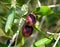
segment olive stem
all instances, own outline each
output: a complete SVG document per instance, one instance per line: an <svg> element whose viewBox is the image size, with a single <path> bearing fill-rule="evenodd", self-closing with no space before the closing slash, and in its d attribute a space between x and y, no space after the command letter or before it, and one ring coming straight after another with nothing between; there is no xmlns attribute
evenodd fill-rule
<svg viewBox="0 0 60 47"><path fill-rule="evenodd" d="M42 19L40 26L40 29L36 28L37 27L34 27L39 33L45 37L49 38L48 37L43 31L41 31L43 23L45 20L46 16L43 16Z"/></svg>
<svg viewBox="0 0 60 47"><path fill-rule="evenodd" d="M35 27L34 27L39 33L45 37L49 38L48 37L43 31L42 31Z"/></svg>

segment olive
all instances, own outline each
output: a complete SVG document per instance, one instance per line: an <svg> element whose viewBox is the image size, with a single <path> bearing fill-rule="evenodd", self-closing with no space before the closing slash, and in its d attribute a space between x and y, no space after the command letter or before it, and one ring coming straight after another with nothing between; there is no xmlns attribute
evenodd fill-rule
<svg viewBox="0 0 60 47"><path fill-rule="evenodd" d="M25 25L22 30L22 33L24 37L29 37L33 32L33 27L31 26Z"/></svg>
<svg viewBox="0 0 60 47"><path fill-rule="evenodd" d="M32 13L31 13L27 16L26 17L26 22L29 26L33 26L36 22L36 15L35 15Z"/></svg>

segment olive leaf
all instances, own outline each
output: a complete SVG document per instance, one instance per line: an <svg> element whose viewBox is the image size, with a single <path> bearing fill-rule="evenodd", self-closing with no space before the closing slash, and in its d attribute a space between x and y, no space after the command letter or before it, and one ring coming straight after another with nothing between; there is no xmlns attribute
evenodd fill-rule
<svg viewBox="0 0 60 47"><path fill-rule="evenodd" d="M49 39L47 38L45 38L41 39L34 43L34 46L38 47L41 46L47 45L51 43L53 39L53 37L51 35Z"/></svg>
<svg viewBox="0 0 60 47"><path fill-rule="evenodd" d="M29 5L25 4L21 7L22 15L26 15L28 12L28 6Z"/></svg>
<svg viewBox="0 0 60 47"><path fill-rule="evenodd" d="M15 14L15 8L12 7L10 10L9 14L8 15L7 21L5 27L5 32L7 33L9 29L11 29L14 18Z"/></svg>
<svg viewBox="0 0 60 47"><path fill-rule="evenodd" d="M39 7L32 11L36 14L41 15L43 15L41 16L52 14L54 12L47 6L43 6Z"/></svg>

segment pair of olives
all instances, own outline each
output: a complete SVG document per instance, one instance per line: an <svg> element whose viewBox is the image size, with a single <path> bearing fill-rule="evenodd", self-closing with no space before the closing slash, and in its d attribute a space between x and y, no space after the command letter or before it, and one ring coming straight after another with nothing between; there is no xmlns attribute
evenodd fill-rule
<svg viewBox="0 0 60 47"><path fill-rule="evenodd" d="M24 37L29 37L33 32L33 26L36 22L36 15L32 13L31 13L27 16L26 17L26 21L27 25L24 26L22 30L22 33Z"/></svg>

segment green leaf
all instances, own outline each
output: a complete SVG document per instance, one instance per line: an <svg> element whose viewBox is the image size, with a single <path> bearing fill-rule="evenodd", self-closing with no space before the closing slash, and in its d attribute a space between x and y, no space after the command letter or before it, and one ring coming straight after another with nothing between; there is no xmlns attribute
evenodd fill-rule
<svg viewBox="0 0 60 47"><path fill-rule="evenodd" d="M21 13L22 15L26 15L28 12L28 6L29 5L25 4L21 7Z"/></svg>
<svg viewBox="0 0 60 47"><path fill-rule="evenodd" d="M36 44L34 44L36 47L41 46L47 45L52 42L53 38L54 37L50 36L50 39L46 38L41 39L34 43Z"/></svg>
<svg viewBox="0 0 60 47"><path fill-rule="evenodd" d="M12 7L10 10L9 14L8 15L7 21L5 27L5 32L7 33L9 29L11 29L14 18L15 14L15 8Z"/></svg>
<svg viewBox="0 0 60 47"><path fill-rule="evenodd" d="M44 15L42 16L47 15L48 15L54 12L52 11L51 10L48 6L42 6L40 7L39 7L35 10L33 12L39 15Z"/></svg>

